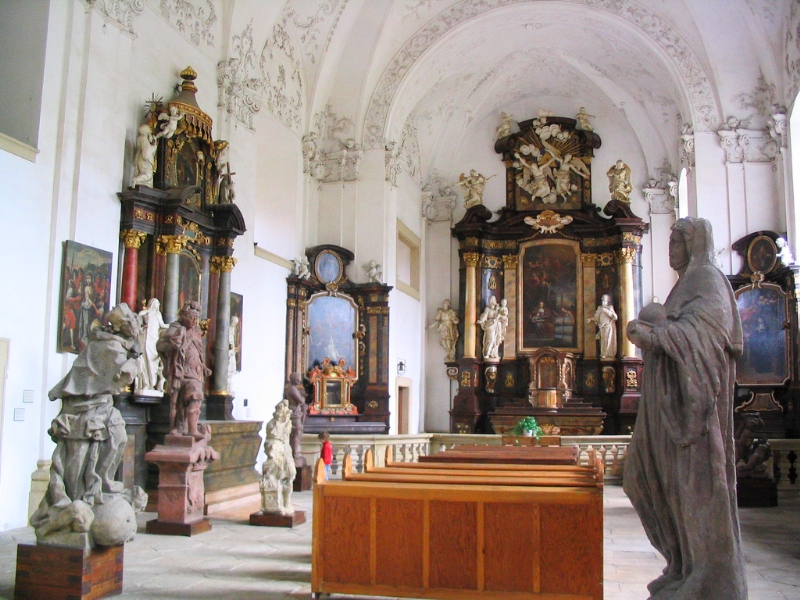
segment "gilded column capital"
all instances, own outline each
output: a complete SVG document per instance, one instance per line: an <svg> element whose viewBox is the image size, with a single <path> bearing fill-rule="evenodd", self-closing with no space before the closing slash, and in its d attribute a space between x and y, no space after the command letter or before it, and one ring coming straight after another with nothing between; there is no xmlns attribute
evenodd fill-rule
<svg viewBox="0 0 800 600"><path fill-rule="evenodd" d="M516 269L518 264L518 257L515 253L514 255L503 255L502 258L505 270Z"/></svg>
<svg viewBox="0 0 800 600"><path fill-rule="evenodd" d="M157 240L157 252L164 254L179 254L186 246L189 240L188 236L178 235L161 235Z"/></svg>
<svg viewBox="0 0 800 600"><path fill-rule="evenodd" d="M462 254L463 261L467 267L477 267L480 261L480 253L472 252L466 252Z"/></svg>
<svg viewBox="0 0 800 600"><path fill-rule="evenodd" d="M630 247L624 247L615 252L617 260L619 264L633 264L635 259L636 253L637 252L636 248Z"/></svg>
<svg viewBox="0 0 800 600"><path fill-rule="evenodd" d="M588 268L597 266L598 260L598 254L589 254L585 253L581 255L581 262L584 268Z"/></svg>
<svg viewBox="0 0 800 600"><path fill-rule="evenodd" d="M231 256L215 256L211 258L211 268L212 272L231 272L236 264L237 263L237 259Z"/></svg>
<svg viewBox="0 0 800 600"><path fill-rule="evenodd" d="M642 237L631 232L624 232L622 235L623 242L629 242L639 246L641 245Z"/></svg>
<svg viewBox="0 0 800 600"><path fill-rule="evenodd" d="M122 230L120 233L120 238L123 242L125 249L139 249L146 238L147 233L138 230L130 229L128 230Z"/></svg>

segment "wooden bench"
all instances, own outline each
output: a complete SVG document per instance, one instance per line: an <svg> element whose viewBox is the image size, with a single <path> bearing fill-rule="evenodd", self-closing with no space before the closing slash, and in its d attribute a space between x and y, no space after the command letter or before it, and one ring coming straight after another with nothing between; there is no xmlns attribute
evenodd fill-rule
<svg viewBox="0 0 800 600"><path fill-rule="evenodd" d="M493 599L602 600L603 546L602 464L597 460L593 468L570 465L512 465L498 461L492 464L426 463L387 463L387 467L375 467L371 453L365 457L365 473L353 473L351 460L345 459L342 481L325 481L324 465L318 461L315 471L312 564L312 592L316 598L325 593L452 599Z"/></svg>

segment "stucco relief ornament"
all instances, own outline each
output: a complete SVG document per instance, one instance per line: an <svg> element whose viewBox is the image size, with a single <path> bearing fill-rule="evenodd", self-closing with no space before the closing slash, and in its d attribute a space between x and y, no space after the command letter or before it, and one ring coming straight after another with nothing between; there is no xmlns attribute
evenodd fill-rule
<svg viewBox="0 0 800 600"><path fill-rule="evenodd" d="M771 115L768 121L768 127L770 135L779 145L782 148L786 148L788 143L788 122L785 107L775 104L772 107Z"/></svg>
<svg viewBox="0 0 800 600"><path fill-rule="evenodd" d="M720 138L720 142L725 152L727 163L741 163L744 159L744 151L740 144L740 134L739 130L740 124L739 120L734 117L729 117L717 132Z"/></svg>
<svg viewBox="0 0 800 600"><path fill-rule="evenodd" d="M556 233L565 226L569 224L573 221L572 217L568 215L563 216L551 210L546 210L535 217L525 217L524 222L539 232L552 234Z"/></svg>
<svg viewBox="0 0 800 600"><path fill-rule="evenodd" d="M680 126L678 145L679 155L679 159L681 166L688 167L695 167L695 152L694 131L692 125L688 123L685 123Z"/></svg>
<svg viewBox="0 0 800 600"><path fill-rule="evenodd" d="M665 184L652 178L642 190L644 196L650 207L650 214L670 214L675 211L676 197L672 195L672 187L671 185L674 181L674 191L677 195L677 181L673 179Z"/></svg>

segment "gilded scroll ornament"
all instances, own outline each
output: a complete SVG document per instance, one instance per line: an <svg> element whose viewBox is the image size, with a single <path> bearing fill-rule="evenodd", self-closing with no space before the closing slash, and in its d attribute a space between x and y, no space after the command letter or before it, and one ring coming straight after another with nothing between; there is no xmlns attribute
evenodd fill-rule
<svg viewBox="0 0 800 600"><path fill-rule="evenodd" d="M525 217L524 222L529 225L535 230L544 233L554 234L573 221L572 217L567 215L563 216L551 210L545 210L535 218L531 217Z"/></svg>

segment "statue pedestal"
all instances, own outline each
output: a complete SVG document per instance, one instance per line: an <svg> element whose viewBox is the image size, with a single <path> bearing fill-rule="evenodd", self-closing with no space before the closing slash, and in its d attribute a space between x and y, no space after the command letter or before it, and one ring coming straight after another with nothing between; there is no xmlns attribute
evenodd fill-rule
<svg viewBox="0 0 800 600"><path fill-rule="evenodd" d="M293 484L293 492L299 492L306 491L312 489L312 470L310 465L304 465L300 467L296 467L297 471Z"/></svg>
<svg viewBox="0 0 800 600"><path fill-rule="evenodd" d="M71 599L92 600L122 594L123 581L124 545L112 546L96 546L90 550L60 546L25 544L19 544L17 554L15 589L15 598L24 598L34 600L64 600Z"/></svg>
<svg viewBox="0 0 800 600"><path fill-rule="evenodd" d="M210 463L220 458L220 454L208 445L207 440L196 440L190 436L166 435L164 445L158 445L144 456L146 460L157 464L159 468L158 507L158 518L147 523L146 529L147 533L190 536L207 531L212 527L210 521L204 517L204 491L203 473Z"/></svg>
<svg viewBox="0 0 800 600"><path fill-rule="evenodd" d="M250 524L256 526L281 527L291 528L295 526L306 522L305 511L296 511L290 515L284 515L277 513L266 513L259 511L250 515Z"/></svg>

